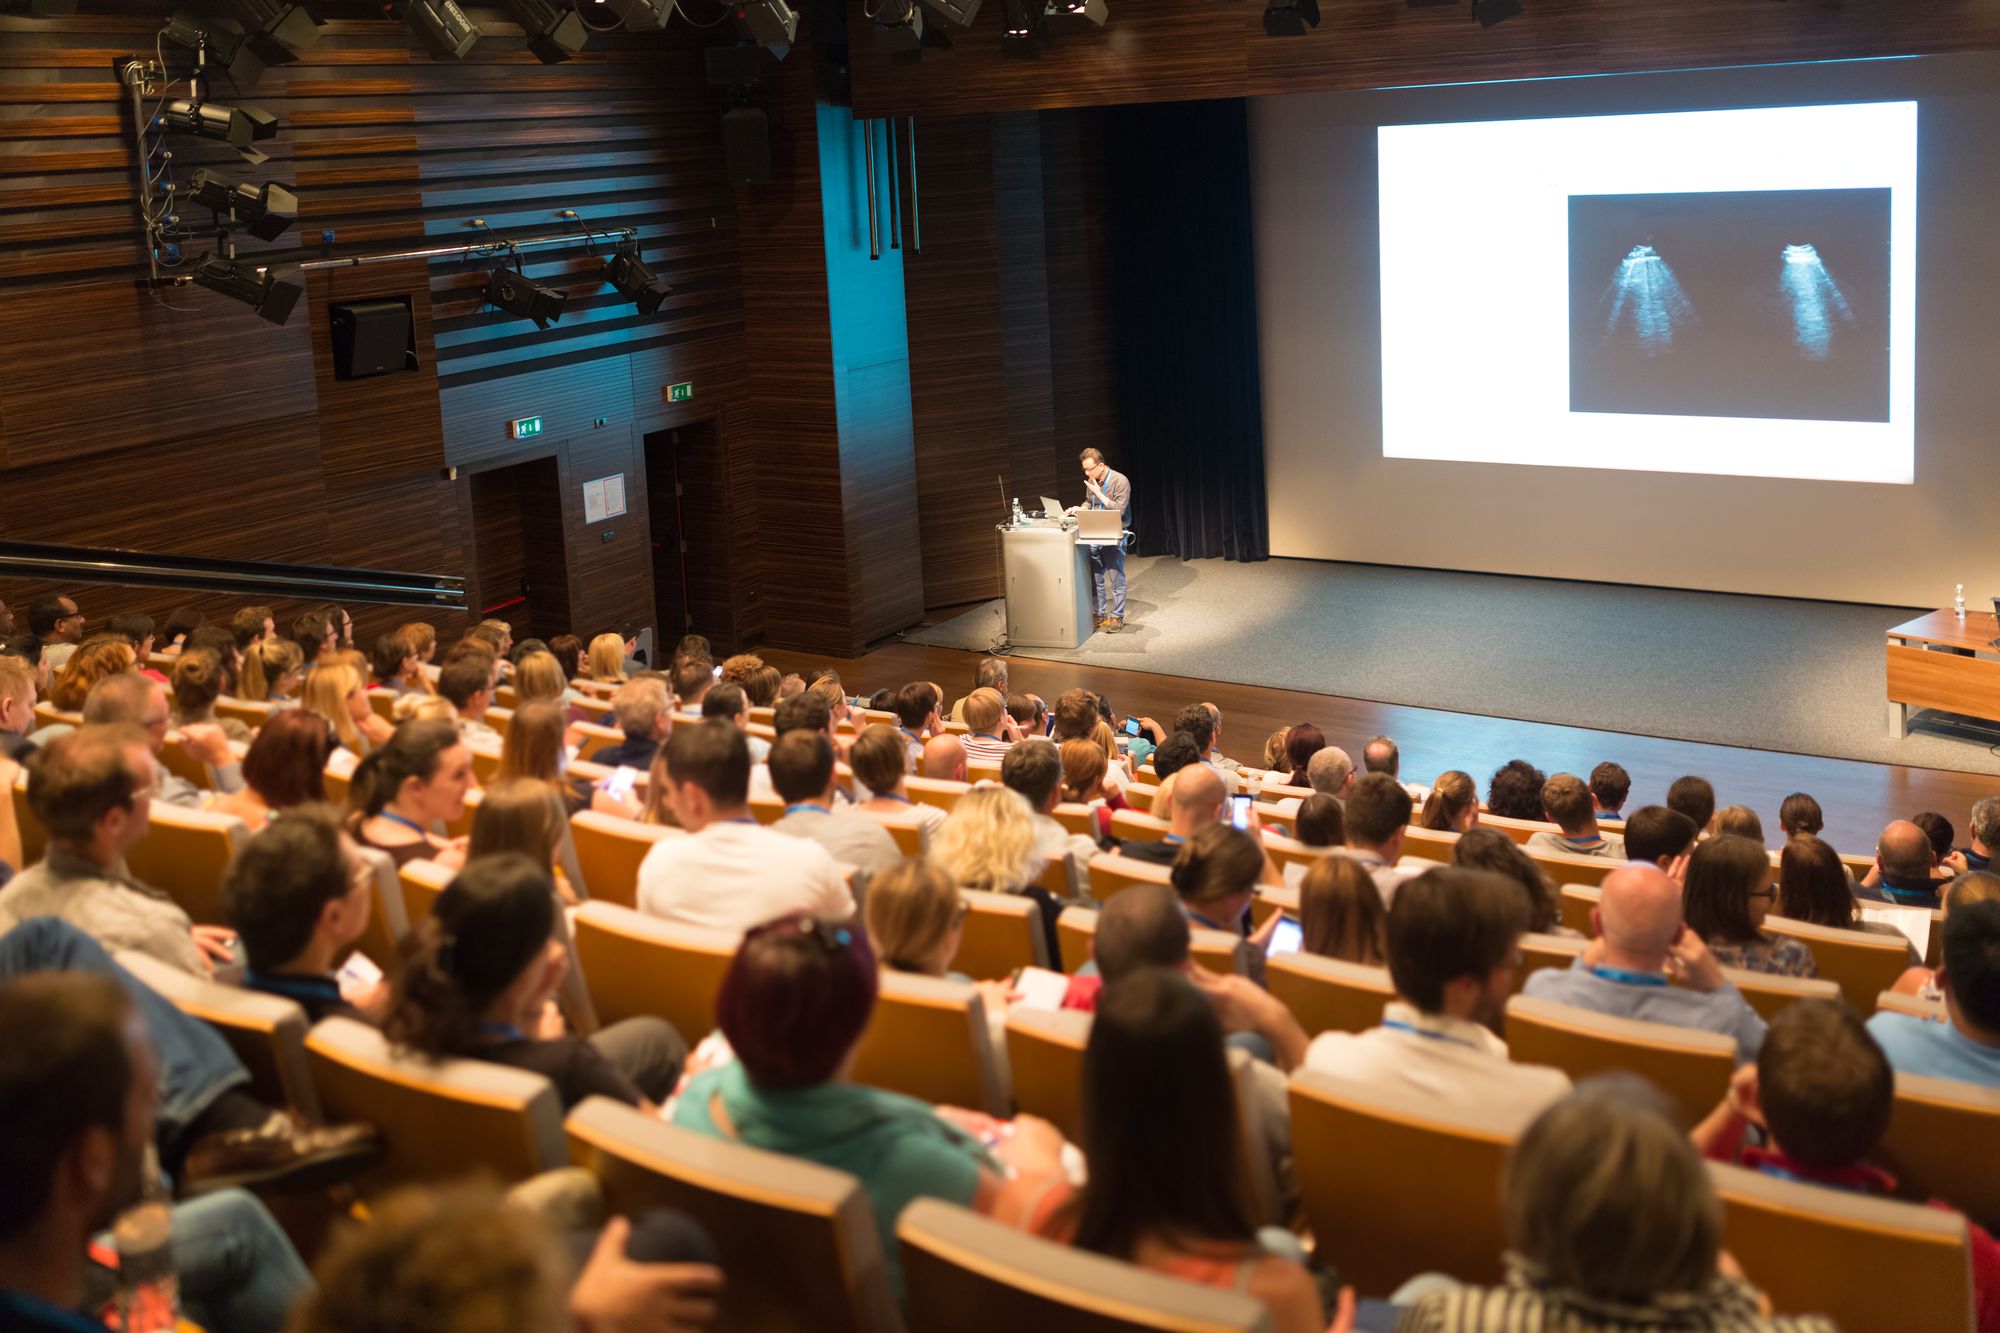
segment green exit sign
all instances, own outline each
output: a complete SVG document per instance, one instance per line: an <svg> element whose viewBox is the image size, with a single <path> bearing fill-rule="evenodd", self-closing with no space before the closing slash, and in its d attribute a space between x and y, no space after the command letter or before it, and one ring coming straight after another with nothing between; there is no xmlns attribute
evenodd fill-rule
<svg viewBox="0 0 2000 1333"><path fill-rule="evenodd" d="M509 439L527 439L539 436L543 431L543 418L539 416L532 416L511 421L508 425Z"/></svg>
<svg viewBox="0 0 2000 1333"><path fill-rule="evenodd" d="M665 396L668 403L678 403L687 401L692 398L694 390L692 381L673 384L667 387Z"/></svg>

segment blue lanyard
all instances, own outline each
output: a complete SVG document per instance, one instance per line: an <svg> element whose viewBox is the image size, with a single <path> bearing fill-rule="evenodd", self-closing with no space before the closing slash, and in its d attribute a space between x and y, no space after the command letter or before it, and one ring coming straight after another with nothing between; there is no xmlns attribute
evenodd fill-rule
<svg viewBox="0 0 2000 1333"><path fill-rule="evenodd" d="M972 733L973 738L997 741L1002 739L997 735L992 733Z"/></svg>
<svg viewBox="0 0 2000 1333"><path fill-rule="evenodd" d="M920 736L906 728L899 726L898 729L912 744L922 744Z"/></svg>
<svg viewBox="0 0 2000 1333"><path fill-rule="evenodd" d="M499 1038L504 1041L525 1042L529 1040L526 1034L512 1024L501 1023L485 1020L481 1020L478 1025L479 1031L487 1035Z"/></svg>
<svg viewBox="0 0 2000 1333"><path fill-rule="evenodd" d="M876 799L887 799L909 805L915 804L912 798L894 793L876 793Z"/></svg>
<svg viewBox="0 0 2000 1333"><path fill-rule="evenodd" d="M1880 887L1882 892L1890 901L1899 905L1932 907L1937 904L1937 894L1923 890L1897 888L1885 882Z"/></svg>
<svg viewBox="0 0 2000 1333"><path fill-rule="evenodd" d="M1383 1028L1410 1033L1425 1039L1459 1045L1474 1049L1479 1049L1474 1043L1450 1035L1446 1033L1419 1028L1403 1021L1384 1018L1381 1024Z"/></svg>
<svg viewBox="0 0 2000 1333"><path fill-rule="evenodd" d="M427 838L431 835L424 825L385 808L380 813L380 817L408 828Z"/></svg>
<svg viewBox="0 0 2000 1333"><path fill-rule="evenodd" d="M1664 987L1668 985L1668 979L1664 974L1643 972L1600 966L1588 969L1595 975L1607 980L1622 984L1645 986Z"/></svg>
<svg viewBox="0 0 2000 1333"><path fill-rule="evenodd" d="M342 998L336 981L333 977L311 976L293 976L265 974L249 969L244 976L244 985L250 988L297 998L337 1000Z"/></svg>
<svg viewBox="0 0 2000 1333"><path fill-rule="evenodd" d="M754 816L748 815L733 818L723 822L738 824L757 825L759 822Z"/></svg>
<svg viewBox="0 0 2000 1333"><path fill-rule="evenodd" d="M831 811L826 806L813 802L797 802L786 806L784 812L787 815L800 811L808 810L830 815Z"/></svg>

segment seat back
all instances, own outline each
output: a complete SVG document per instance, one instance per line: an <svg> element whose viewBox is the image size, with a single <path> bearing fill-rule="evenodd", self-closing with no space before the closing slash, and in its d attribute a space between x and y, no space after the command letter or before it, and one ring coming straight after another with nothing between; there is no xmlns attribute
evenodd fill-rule
<svg viewBox="0 0 2000 1333"><path fill-rule="evenodd" d="M1052 815L1068 833L1096 837L1096 808L1081 802L1063 801L1053 809Z"/></svg>
<svg viewBox="0 0 2000 1333"><path fill-rule="evenodd" d="M1560 909L1562 925L1589 937L1595 937L1592 915L1601 900L1601 889L1596 886L1566 884L1560 887Z"/></svg>
<svg viewBox="0 0 2000 1333"><path fill-rule="evenodd" d="M1002 1117L1008 1113L1009 1094L995 1055L982 1000L974 986L944 979L884 971L875 1007L855 1053L852 1077L856 1082L899 1092L933 1103L961 1106Z"/></svg>
<svg viewBox="0 0 2000 1333"><path fill-rule="evenodd" d="M1560 887L1573 884L1596 889L1609 873L1627 864L1625 860L1571 853L1524 848L1533 862Z"/></svg>
<svg viewBox="0 0 2000 1333"><path fill-rule="evenodd" d="M1522 962L1515 975L1515 988L1517 993L1534 972L1547 968L1567 969L1583 951L1588 941L1578 937L1529 932L1521 937L1519 946Z"/></svg>
<svg viewBox="0 0 2000 1333"><path fill-rule="evenodd" d="M635 1015L654 1015L665 1019L693 1043L715 1028L715 1000L738 943L734 934L669 923L614 903L594 899L578 908L572 920L573 944L598 1020L607 1025Z"/></svg>
<svg viewBox="0 0 2000 1333"><path fill-rule="evenodd" d="M1837 1001L1842 998L1836 982L1826 978L1812 979L1788 977L1724 967L1723 974L1741 993L1754 1010L1768 1023L1787 1007L1802 1000L1820 1000Z"/></svg>
<svg viewBox="0 0 2000 1333"><path fill-rule="evenodd" d="M1923 1196L1945 1199L1991 1231L2000 1231L2000 1158L1991 1149L2000 1139L2000 1091L1963 1082L1898 1073L1894 1106L1888 1131L1876 1156L1906 1187Z"/></svg>
<svg viewBox="0 0 2000 1333"><path fill-rule="evenodd" d="M379 1029L347 1018L328 1018L311 1029L306 1038L307 1058L329 1122L366 1122L379 1128L384 1155L368 1176L371 1190L416 1181L440 1181L483 1170L511 1183L564 1164L561 1105L555 1089L542 1075L478 1060L448 1059L434 1063L393 1049Z"/></svg>
<svg viewBox="0 0 2000 1333"><path fill-rule="evenodd" d="M669 838L686 836L681 829L650 824L593 811L581 811L570 819L571 834L576 854L593 900L636 908L637 880L640 864L656 842Z"/></svg>
<svg viewBox="0 0 2000 1333"><path fill-rule="evenodd" d="M1708 1165L1724 1209L1723 1243L1782 1314L1823 1314L1845 1330L1972 1329L1974 1308L1967 1222L1962 1215L1911 1203L1836 1190L1725 1165Z"/></svg>
<svg viewBox="0 0 2000 1333"><path fill-rule="evenodd" d="M1418 1272L1443 1271L1471 1284L1498 1281L1504 1244L1499 1178L1513 1137L1511 1129L1485 1119L1440 1113L1427 1099L1307 1070L1294 1074L1289 1087L1294 1155L1304 1210L1317 1238L1318 1253L1361 1292L1387 1292Z"/></svg>
<svg viewBox="0 0 2000 1333"><path fill-rule="evenodd" d="M570 724L577 736L578 753L577 758L588 761L602 750L621 745L626 741L625 733L618 728L587 721L579 721Z"/></svg>
<svg viewBox="0 0 2000 1333"><path fill-rule="evenodd" d="M10 793L17 826L22 844L24 865L35 863L41 859L46 850L47 841L46 832L29 805L27 795L27 776L25 766L17 775Z"/></svg>
<svg viewBox="0 0 2000 1333"><path fill-rule="evenodd" d="M969 783L942 779L934 779L911 775L905 779L905 788L910 800L922 804L933 805L948 811L954 807L959 797L971 788Z"/></svg>
<svg viewBox="0 0 2000 1333"><path fill-rule="evenodd" d="M592 1097L572 1110L566 1125L571 1160L598 1178L609 1213L630 1216L658 1206L681 1210L702 1226L714 1243L719 1264L733 1277L723 1289L715 1327L752 1333L785 1333L803 1328L838 1333L899 1333L903 1327L888 1281L875 1220L858 1179L844 1172L690 1131L606 1098Z"/></svg>
<svg viewBox="0 0 2000 1333"><path fill-rule="evenodd" d="M1086 870L1088 892L1100 903L1126 888L1143 883L1171 884L1169 867L1114 854L1098 854L1090 859Z"/></svg>
<svg viewBox="0 0 2000 1333"><path fill-rule="evenodd" d="M1763 924L1766 931L1801 939L1811 947L1818 976L1835 981L1848 1005L1865 1018L1871 1014L1877 994L1892 987L1908 965L1909 953L1907 941L1900 936L1877 935L1861 931L1815 925L1774 916L1768 916Z"/></svg>
<svg viewBox="0 0 2000 1333"><path fill-rule="evenodd" d="M392 857L377 848L358 848L359 855L373 867L374 875L370 917L355 948L392 976L401 966L399 942L409 928L399 876Z"/></svg>
<svg viewBox="0 0 2000 1333"><path fill-rule="evenodd" d="M405 864L398 872L399 890L409 928L415 928L430 916L433 905L457 873L426 858Z"/></svg>
<svg viewBox="0 0 2000 1333"><path fill-rule="evenodd" d="M1042 1333L1138 1333L1151 1330L1190 1333L1269 1333L1270 1317L1263 1303L1245 1293L1195 1284L1038 1238L940 1200L919 1199L904 1210L897 1227L912 1327L968 1333L1016 1333L1027 1327Z"/></svg>
<svg viewBox="0 0 2000 1333"><path fill-rule="evenodd" d="M268 703L221 696L217 700L213 709L218 718L233 718L254 729L260 728L274 710Z"/></svg>
<svg viewBox="0 0 2000 1333"><path fill-rule="evenodd" d="M1525 820L1495 815L1482 808L1479 817L1479 826L1488 827L1505 834L1519 844L1525 845L1531 836L1539 832L1559 833L1560 829L1552 822L1537 820Z"/></svg>
<svg viewBox="0 0 2000 1333"><path fill-rule="evenodd" d="M952 969L978 980L997 980L1009 978L1018 968L1054 966L1048 958L1040 904L1022 895L962 890L961 897L968 909Z"/></svg>
<svg viewBox="0 0 2000 1333"><path fill-rule="evenodd" d="M199 808L186 808L159 802L152 804L148 832L127 855L127 866L134 878L168 893L197 924L225 924L221 898L222 881L237 849L248 839L248 829L238 817Z"/></svg>
<svg viewBox="0 0 2000 1333"><path fill-rule="evenodd" d="M1043 1010L1016 1006L1008 1012L1005 1034L1009 1071L1016 1105L1020 1112L1039 1116L1055 1124L1072 1143L1081 1141L1080 1105L1082 1060L1092 1022L1090 1014L1073 1010Z"/></svg>
<svg viewBox="0 0 2000 1333"><path fill-rule="evenodd" d="M187 750L178 732L171 732L159 752L160 763L169 772L201 790L214 790L215 782L213 771L206 762L197 758Z"/></svg>
<svg viewBox="0 0 2000 1333"><path fill-rule="evenodd" d="M1112 822L1112 836L1120 840L1158 840L1166 836L1171 827L1169 821L1135 809L1114 811Z"/></svg>
<svg viewBox="0 0 2000 1333"><path fill-rule="evenodd" d="M148 955L120 951L116 961L146 986L162 995L184 1013L208 1023L224 1039L249 1074L251 1091L267 1105L290 1106L312 1123L321 1120L320 1100L306 1062L305 1037L309 1026L304 1011L293 999L200 979Z"/></svg>
<svg viewBox="0 0 2000 1333"><path fill-rule="evenodd" d="M1576 1007L1516 994L1507 1004L1506 1035L1512 1057L1516 1062L1553 1065L1577 1080L1609 1070L1625 1070L1647 1078L1680 1107L1690 1125L1697 1123L1722 1099L1736 1064L1736 1041L1725 1035L1666 1024L1618 1018Z"/></svg>
<svg viewBox="0 0 2000 1333"><path fill-rule="evenodd" d="M1057 921L1058 945L1062 954L1064 971L1074 973L1092 958L1092 947L1098 916L1096 910L1077 907L1064 907ZM1223 931L1192 927L1190 949L1195 962L1213 971L1232 974L1236 969L1236 947L1238 938Z"/></svg>
<svg viewBox="0 0 2000 1333"><path fill-rule="evenodd" d="M1271 993L1284 1002L1310 1037L1326 1031L1363 1032L1380 1024L1385 1004L1396 996L1386 968L1360 965L1300 951L1272 956L1267 962L1266 982Z"/></svg>

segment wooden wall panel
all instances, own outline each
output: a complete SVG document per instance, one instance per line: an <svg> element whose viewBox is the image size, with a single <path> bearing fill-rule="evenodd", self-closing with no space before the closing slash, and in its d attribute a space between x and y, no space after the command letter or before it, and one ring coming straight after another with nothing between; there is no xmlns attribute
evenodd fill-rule
<svg viewBox="0 0 2000 1333"><path fill-rule="evenodd" d="M1121 471L1111 312L1111 293L1106 230L1110 168L1104 148L1104 116L1098 109L1041 112L1048 298L1057 489L1051 493L1068 502L1082 502L1084 492L1076 455L1086 447L1096 447Z"/></svg>
<svg viewBox="0 0 2000 1333"><path fill-rule="evenodd" d="M1049 315L1050 285L1040 117L1031 111L992 116L995 208L999 241L1001 346L1006 408L1006 444L1010 491L1029 511L1038 508L1036 496L1056 493L1055 413Z"/></svg>
<svg viewBox="0 0 2000 1333"><path fill-rule="evenodd" d="M1739 0L1525 0L1525 13L1489 30L1469 21L1464 5L1413 9L1394 0L1361 0L1321 4L1322 24L1304 37L1273 39L1262 33L1262 4L1199 0L1112 0L1105 28L1050 41L1036 59L1006 59L999 43L1003 6L988 5L948 51L927 50L918 61L898 59L866 39L852 43L853 106L860 115L960 115L1013 110L1233 97L1285 92L1614 73L1661 69L1959 52L2000 47L2000 0L1920 0L1899 4L1836 0L1811 5L1743 3ZM865 0L847 0L847 27L858 35L869 28Z"/></svg>
<svg viewBox="0 0 2000 1333"><path fill-rule="evenodd" d="M571 613L581 635L653 623L654 616L646 482L642 461L636 457L629 427L570 440L562 458L561 502ZM628 513L592 524L584 520L583 484L615 474L625 476ZM660 633L669 643L680 636L678 627L662 627Z"/></svg>
<svg viewBox="0 0 2000 1333"><path fill-rule="evenodd" d="M310 277L305 315L311 335L321 438L321 467L330 487L341 488L360 483L434 472L445 465L431 309L422 261L313 272ZM409 300L418 362L414 370L355 380L340 381L334 374L330 306L336 303L406 296Z"/></svg>

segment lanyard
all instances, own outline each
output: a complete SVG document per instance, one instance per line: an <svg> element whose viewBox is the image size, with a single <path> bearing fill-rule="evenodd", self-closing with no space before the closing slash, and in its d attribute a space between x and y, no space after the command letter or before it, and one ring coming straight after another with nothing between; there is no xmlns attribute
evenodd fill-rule
<svg viewBox="0 0 2000 1333"><path fill-rule="evenodd" d="M914 805L912 798L892 792L877 793L875 799L886 799L908 805Z"/></svg>
<svg viewBox="0 0 2000 1333"><path fill-rule="evenodd" d="M784 812L786 816L799 811L814 811L824 814L832 814L826 806L813 802L797 802L786 806Z"/></svg>
<svg viewBox="0 0 2000 1333"><path fill-rule="evenodd" d="M1601 966L1588 969L1595 975L1607 980L1622 984L1645 986L1664 987L1668 984L1668 979L1664 974L1644 972Z"/></svg>
<svg viewBox="0 0 2000 1333"><path fill-rule="evenodd" d="M1406 1022L1384 1018L1381 1024L1383 1028L1410 1033L1428 1040L1440 1041L1463 1046L1474 1049L1479 1049L1473 1043L1442 1032L1419 1028Z"/></svg>
<svg viewBox="0 0 2000 1333"><path fill-rule="evenodd" d="M260 973L253 970L245 972L244 983L249 988L300 998L337 1000L341 998L337 982L329 977L276 975Z"/></svg>
<svg viewBox="0 0 2000 1333"><path fill-rule="evenodd" d="M478 1030L487 1035L509 1042L526 1042L530 1039L517 1027L511 1024L482 1020L478 1025Z"/></svg>
<svg viewBox="0 0 2000 1333"><path fill-rule="evenodd" d="M423 825L407 817L385 808L380 813L380 817L408 828L418 833L428 839L430 831Z"/></svg>
<svg viewBox="0 0 2000 1333"><path fill-rule="evenodd" d="M973 738L998 741L1002 738L993 733L985 733L972 733Z"/></svg>
<svg viewBox="0 0 2000 1333"><path fill-rule="evenodd" d="M1911 906L1934 906L1938 900L1934 893L1923 890L1899 888L1884 882L1880 887L1885 896L1898 905Z"/></svg>

